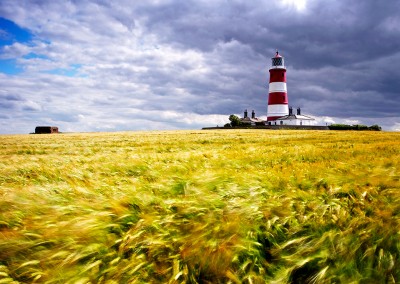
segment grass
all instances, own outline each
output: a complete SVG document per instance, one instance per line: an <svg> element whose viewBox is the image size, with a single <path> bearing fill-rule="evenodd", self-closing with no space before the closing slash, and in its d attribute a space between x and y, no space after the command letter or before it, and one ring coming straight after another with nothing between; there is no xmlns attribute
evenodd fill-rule
<svg viewBox="0 0 400 284"><path fill-rule="evenodd" d="M98 133L46 135L0 135L0 283L266 283L394 283L400 281L400 132L373 132L225 130L221 131L189 131Z"/></svg>

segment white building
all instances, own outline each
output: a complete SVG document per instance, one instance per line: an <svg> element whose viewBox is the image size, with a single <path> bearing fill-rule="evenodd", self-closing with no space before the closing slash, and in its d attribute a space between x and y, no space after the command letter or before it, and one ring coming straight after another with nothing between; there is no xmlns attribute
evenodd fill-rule
<svg viewBox="0 0 400 284"><path fill-rule="evenodd" d="M270 121L266 122L266 125L299 125L297 126L307 125L305 126L315 125L315 119L309 116L305 115L301 115L301 109L297 107L297 114L293 114L293 111L291 107L289 109L289 115L284 116L280 117L273 121Z"/></svg>

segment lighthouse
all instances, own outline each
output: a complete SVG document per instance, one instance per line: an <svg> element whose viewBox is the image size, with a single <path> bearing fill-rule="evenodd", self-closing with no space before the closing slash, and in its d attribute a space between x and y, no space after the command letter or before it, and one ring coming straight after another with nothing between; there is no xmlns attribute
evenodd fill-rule
<svg viewBox="0 0 400 284"><path fill-rule="evenodd" d="M269 89L268 105L267 114L267 120L268 122L276 120L281 117L289 115L288 101L286 81L286 69L284 63L284 57L281 56L277 50L275 55L272 59L272 65L268 72L270 72Z"/></svg>

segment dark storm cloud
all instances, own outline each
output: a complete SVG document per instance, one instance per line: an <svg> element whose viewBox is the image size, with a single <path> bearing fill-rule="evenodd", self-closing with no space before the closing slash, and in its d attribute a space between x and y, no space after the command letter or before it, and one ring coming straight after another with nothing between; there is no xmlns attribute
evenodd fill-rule
<svg viewBox="0 0 400 284"><path fill-rule="evenodd" d="M212 3L193 1L170 1L163 4L141 6L137 8L138 13L144 15L148 31L156 33L169 43L174 42L192 48L197 48L207 51L213 49L218 42L227 42L235 40L250 46L259 53L269 58L274 47L284 50L286 56L290 56L293 64L309 68L329 65L340 66L381 57L383 54L390 55L397 53L400 40L398 33L400 2L395 0L383 1L348 1L340 0L331 2L319 1L309 1L305 12L299 12L285 8L277 2L266 3L262 1L242 2L238 1L226 2L217 1Z"/></svg>
<svg viewBox="0 0 400 284"><path fill-rule="evenodd" d="M396 11L400 8L398 1L336 1L326 4L320 1L311 6L307 17L303 17L298 21L292 22L288 19L290 24L286 25L282 28L284 48L293 59L293 63L304 68L318 68L329 65L330 66L345 67L358 62L377 59L383 56L388 56L397 53L400 41L400 37L395 35L386 24L393 18L398 18Z"/></svg>
<svg viewBox="0 0 400 284"><path fill-rule="evenodd" d="M242 2L238 1L210 3L186 1L184 5L179 1L170 1L166 4L139 6L138 11L145 16L146 27L150 33L157 33L163 41L208 52L215 50L218 44L234 40L249 47L254 53L262 55L265 59L264 80L267 80L269 60L275 47L281 49L288 66L288 84L290 101L295 105L302 104L310 109L316 115L325 115L345 117L351 114L367 117L397 115L400 104L398 99L400 87L400 73L396 67L400 62L399 54L400 38L399 17L400 1L372 1L308 1L306 11L298 11L284 7L277 2L266 4L262 1ZM254 97L254 91L247 94L230 94L216 87L213 91L235 98L231 105L228 100L216 101L209 110L222 113L231 112L234 108L246 104L239 98L252 99L256 106L266 100ZM252 55L237 52L228 56L223 55L218 59L228 64L234 74L236 68L241 70L240 76L255 76L242 71L247 67L242 59ZM312 85L325 90L322 92L304 92L301 88ZM317 108L311 107L322 99L326 104ZM261 82L253 82L259 91ZM292 67L298 71L291 74ZM196 110L202 113L204 107Z"/></svg>

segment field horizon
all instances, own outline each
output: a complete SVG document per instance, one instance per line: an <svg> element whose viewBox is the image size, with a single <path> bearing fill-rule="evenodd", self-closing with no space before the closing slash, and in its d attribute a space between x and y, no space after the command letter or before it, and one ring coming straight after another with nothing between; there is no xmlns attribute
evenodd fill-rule
<svg viewBox="0 0 400 284"><path fill-rule="evenodd" d="M400 281L400 161L400 133L383 131L259 130L234 129L230 130L179 130L70 133L32 135L28 134L0 135L0 283L395 283Z"/></svg>

